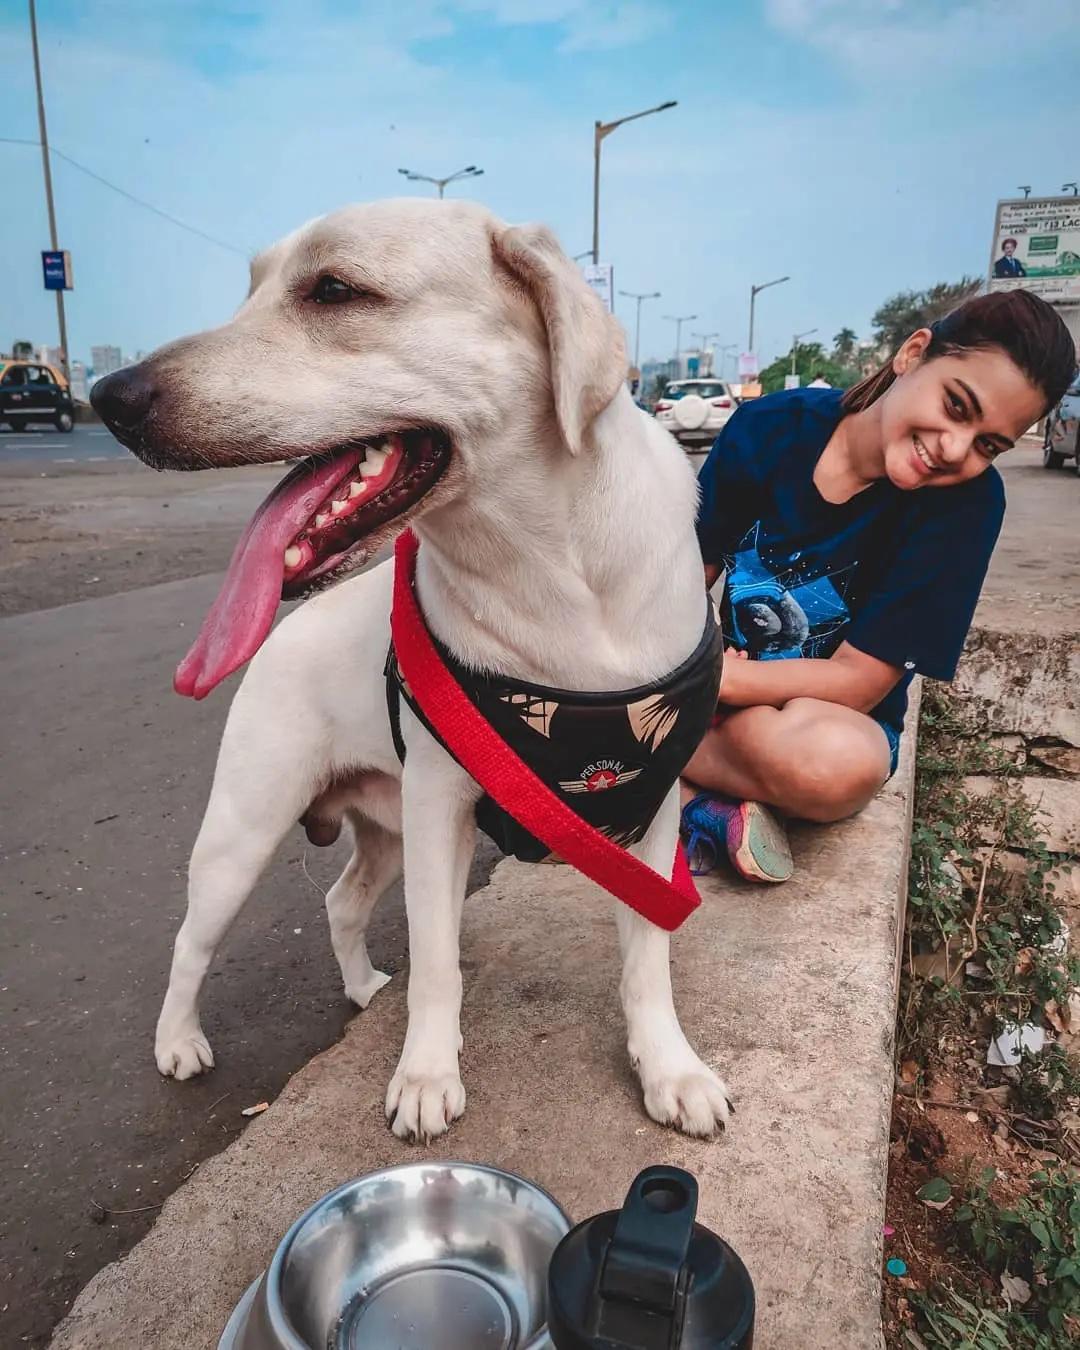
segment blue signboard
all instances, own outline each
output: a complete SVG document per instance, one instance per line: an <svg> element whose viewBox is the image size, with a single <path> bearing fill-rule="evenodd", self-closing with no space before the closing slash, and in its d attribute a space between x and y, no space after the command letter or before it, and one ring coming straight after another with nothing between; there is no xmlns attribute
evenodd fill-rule
<svg viewBox="0 0 1080 1350"><path fill-rule="evenodd" d="M688 377L693 378L698 376L700 368L700 357L696 355L687 357L687 371Z"/></svg>
<svg viewBox="0 0 1080 1350"><path fill-rule="evenodd" d="M42 263L45 289L57 291L73 289L72 272L70 251L42 251Z"/></svg>

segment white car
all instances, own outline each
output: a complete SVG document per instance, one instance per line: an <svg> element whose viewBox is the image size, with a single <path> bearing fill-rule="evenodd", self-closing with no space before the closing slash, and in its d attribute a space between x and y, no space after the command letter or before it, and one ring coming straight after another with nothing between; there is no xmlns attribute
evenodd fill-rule
<svg viewBox="0 0 1080 1350"><path fill-rule="evenodd" d="M711 443L735 411L738 404L730 386L724 381L709 378L677 380L669 383L654 409L656 420L669 431L685 446L698 446Z"/></svg>
<svg viewBox="0 0 1080 1350"><path fill-rule="evenodd" d="M1057 407L1047 416L1044 436L1043 463L1048 468L1061 468L1067 460L1072 460L1075 471L1080 475L1080 377L1070 387Z"/></svg>

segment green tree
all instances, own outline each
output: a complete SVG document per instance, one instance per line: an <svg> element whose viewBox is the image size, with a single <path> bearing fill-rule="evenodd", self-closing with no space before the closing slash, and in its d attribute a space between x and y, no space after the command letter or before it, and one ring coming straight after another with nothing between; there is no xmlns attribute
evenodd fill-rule
<svg viewBox="0 0 1080 1350"><path fill-rule="evenodd" d="M850 327L844 327L836 335L833 340L833 359L842 366L852 365L856 349L857 335Z"/></svg>
<svg viewBox="0 0 1080 1350"><path fill-rule="evenodd" d="M875 339L891 353L895 351L912 332L929 325L978 292L981 282L976 278L964 277L957 283L939 283L922 291L906 291L898 293L885 301L874 314L872 321Z"/></svg>
<svg viewBox="0 0 1080 1350"><path fill-rule="evenodd" d="M795 354L795 372L800 378L800 384L805 387L819 372L833 387L846 388L856 383L862 377L856 361L857 352L853 340L851 360L844 362L839 361L834 353L827 353L821 343L800 343ZM772 393L785 387L785 378L792 373L792 354L790 349L787 354L778 358L761 372L760 379L764 393Z"/></svg>

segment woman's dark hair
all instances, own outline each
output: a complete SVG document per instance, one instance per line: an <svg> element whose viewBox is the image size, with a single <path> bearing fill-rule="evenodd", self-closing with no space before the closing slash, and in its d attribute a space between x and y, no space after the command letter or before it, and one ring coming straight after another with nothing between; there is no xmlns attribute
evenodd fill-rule
<svg viewBox="0 0 1080 1350"><path fill-rule="evenodd" d="M1077 369L1077 348L1063 320L1049 304L1027 291L1018 289L981 295L968 300L929 327L932 335L923 359L929 360L946 355L996 348L1004 352L1044 395L1047 410L1058 403L1073 380ZM841 400L844 413L860 412L878 400L897 379L891 361L847 390Z"/></svg>

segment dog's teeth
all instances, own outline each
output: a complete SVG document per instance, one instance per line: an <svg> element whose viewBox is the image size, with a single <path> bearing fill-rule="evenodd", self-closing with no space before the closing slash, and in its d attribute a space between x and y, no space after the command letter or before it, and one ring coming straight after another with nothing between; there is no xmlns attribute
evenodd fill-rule
<svg viewBox="0 0 1080 1350"><path fill-rule="evenodd" d="M371 448L367 453L365 460L359 467L359 472L362 478L371 478L379 475L384 469L386 458L386 452Z"/></svg>
<svg viewBox="0 0 1080 1350"><path fill-rule="evenodd" d="M287 548L284 553L284 563L287 568L293 568L297 566L302 562L303 556L303 551L298 547L294 545Z"/></svg>
<svg viewBox="0 0 1080 1350"><path fill-rule="evenodd" d="M349 485L349 492L350 498L355 498L362 495L367 490L363 483L356 481L352 481Z"/></svg>
<svg viewBox="0 0 1080 1350"><path fill-rule="evenodd" d="M315 518L315 527L320 528L324 526L330 518L329 513L318 513Z"/></svg>
<svg viewBox="0 0 1080 1350"><path fill-rule="evenodd" d="M339 515L345 511L347 506L347 500L336 500L331 502L331 511L333 515Z"/></svg>

